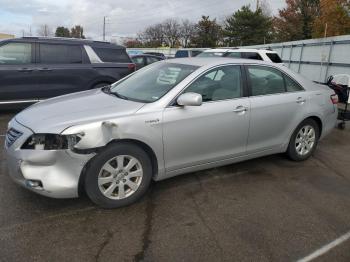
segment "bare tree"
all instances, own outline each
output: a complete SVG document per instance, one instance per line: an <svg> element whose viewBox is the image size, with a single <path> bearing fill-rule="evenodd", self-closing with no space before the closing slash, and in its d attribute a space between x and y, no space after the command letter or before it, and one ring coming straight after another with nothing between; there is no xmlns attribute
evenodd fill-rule
<svg viewBox="0 0 350 262"><path fill-rule="evenodd" d="M139 33L138 39L142 41L146 46L151 47L157 47L161 46L164 42L164 36L163 25L161 24L155 24L155 25L147 27L140 35Z"/></svg>
<svg viewBox="0 0 350 262"><path fill-rule="evenodd" d="M195 24L186 19L187 20L182 20L182 23L180 29L180 33L181 43L183 47L188 47L191 37L193 37L196 31Z"/></svg>
<svg viewBox="0 0 350 262"><path fill-rule="evenodd" d="M49 37L49 36L53 36L53 32L51 28L46 24L43 24L39 26L37 32L38 36Z"/></svg>
<svg viewBox="0 0 350 262"><path fill-rule="evenodd" d="M181 26L180 25L176 19L167 19L162 23L163 27L164 36L167 42L170 47L175 47L179 41L180 37Z"/></svg>

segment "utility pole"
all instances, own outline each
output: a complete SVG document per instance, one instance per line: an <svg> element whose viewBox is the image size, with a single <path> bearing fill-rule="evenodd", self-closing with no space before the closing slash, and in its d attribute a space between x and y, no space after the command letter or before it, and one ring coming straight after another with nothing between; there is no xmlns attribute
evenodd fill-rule
<svg viewBox="0 0 350 262"><path fill-rule="evenodd" d="M106 16L104 16L103 21L103 41L105 41L106 27Z"/></svg>
<svg viewBox="0 0 350 262"><path fill-rule="evenodd" d="M257 0L256 5L256 11L258 11L260 5L259 0Z"/></svg>

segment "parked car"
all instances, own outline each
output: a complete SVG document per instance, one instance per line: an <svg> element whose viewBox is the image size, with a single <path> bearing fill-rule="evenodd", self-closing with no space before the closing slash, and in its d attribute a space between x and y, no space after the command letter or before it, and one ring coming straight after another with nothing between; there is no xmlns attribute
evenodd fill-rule
<svg viewBox="0 0 350 262"><path fill-rule="evenodd" d="M133 62L134 64L135 62L136 68L137 70L142 68L143 67L148 65L159 61L164 60L164 58L158 56L150 55L142 54L144 55L140 55L132 56L131 58Z"/></svg>
<svg viewBox="0 0 350 262"><path fill-rule="evenodd" d="M143 54L146 54L156 56L163 58L163 60L167 58L166 57L163 53L157 52L146 52Z"/></svg>
<svg viewBox="0 0 350 262"><path fill-rule="evenodd" d="M22 104L27 105L44 99L69 93L81 91L100 87L113 83L127 75L135 71L135 65L133 64L124 47L105 42L72 39L52 38L26 37L27 38L12 39L0 41L0 106L7 108L11 105L16 104Z"/></svg>
<svg viewBox="0 0 350 262"><path fill-rule="evenodd" d="M198 50L184 49L179 49L181 50L177 50L175 54L175 58L181 58L190 57L194 57L198 55L203 52L202 50Z"/></svg>
<svg viewBox="0 0 350 262"><path fill-rule="evenodd" d="M61 198L78 197L84 189L93 202L105 208L113 208L131 204L144 195L152 180L160 180L186 173L229 164L270 154L286 152L291 159L299 161L309 158L315 150L318 142L332 130L337 120L337 97L330 88L307 80L283 66L266 62L221 58L205 59L191 58L166 60L151 65L107 87L54 98L38 103L19 113L10 121L6 136L5 149L10 176L18 183L37 193L50 197Z"/></svg>
<svg viewBox="0 0 350 262"><path fill-rule="evenodd" d="M277 52L271 50L263 49L251 49L233 48L227 49L221 48L217 48L219 49L210 49L205 51L198 55L198 57L222 57L241 58L259 60L276 63L283 63Z"/></svg>

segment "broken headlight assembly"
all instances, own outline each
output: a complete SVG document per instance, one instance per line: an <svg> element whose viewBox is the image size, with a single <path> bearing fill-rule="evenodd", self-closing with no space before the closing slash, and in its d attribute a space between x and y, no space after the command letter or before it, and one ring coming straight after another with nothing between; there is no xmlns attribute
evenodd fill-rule
<svg viewBox="0 0 350 262"><path fill-rule="evenodd" d="M33 134L32 136L28 138L21 148L21 149L42 150L60 150L71 149L80 141L83 134L66 135L48 134Z"/></svg>

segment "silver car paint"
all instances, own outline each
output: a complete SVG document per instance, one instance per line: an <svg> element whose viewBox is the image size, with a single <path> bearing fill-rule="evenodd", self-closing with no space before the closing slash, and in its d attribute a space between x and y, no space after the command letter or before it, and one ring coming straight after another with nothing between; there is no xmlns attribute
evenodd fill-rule
<svg viewBox="0 0 350 262"><path fill-rule="evenodd" d="M8 125L24 133L11 147L6 149L10 174L17 182L24 184L25 179L40 179L43 183L43 189L33 190L44 195L60 198L77 197L80 176L85 165L95 154L77 154L69 150L46 151L36 150L21 150L20 147L32 133L76 134L83 132L85 137L74 147L78 149L89 149L102 147L114 140L135 140L148 146L156 156L158 171L154 176L155 181L176 175L212 167L228 164L261 156L285 151L292 133L300 122L310 116L317 116L323 124L322 137L329 133L336 123L337 110L330 102L330 95L334 93L328 88L314 84L284 67L274 64L249 60L222 58L193 58L189 59L174 59L161 62L162 63L180 63L197 65L201 67L186 78L159 100L153 103L146 104L123 100L104 93L100 90L87 91L50 99L32 106L20 113ZM304 87L305 91L257 97L247 97L236 99L211 102L206 102L197 107L178 107L170 105L190 83L205 72L215 67L230 64L256 64L274 67L288 74ZM306 102L296 103L299 97Z"/></svg>

